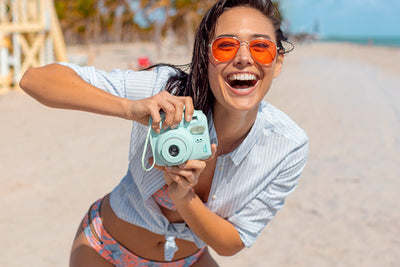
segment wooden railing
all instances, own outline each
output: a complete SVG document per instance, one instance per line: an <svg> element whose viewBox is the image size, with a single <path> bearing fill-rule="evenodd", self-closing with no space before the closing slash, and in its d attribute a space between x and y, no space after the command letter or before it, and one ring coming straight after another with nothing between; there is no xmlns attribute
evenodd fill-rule
<svg viewBox="0 0 400 267"><path fill-rule="evenodd" d="M68 61L65 43L52 0L0 0L0 94L5 93L9 90L18 88L18 82L25 71L29 68L51 63L57 61Z"/></svg>

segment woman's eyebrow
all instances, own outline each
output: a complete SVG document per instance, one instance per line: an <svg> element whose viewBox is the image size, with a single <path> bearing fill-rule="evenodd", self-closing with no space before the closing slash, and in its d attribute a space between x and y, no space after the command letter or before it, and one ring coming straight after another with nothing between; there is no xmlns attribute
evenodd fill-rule
<svg viewBox="0 0 400 267"><path fill-rule="evenodd" d="M271 39L272 37L268 35L264 34L255 34L251 36L254 38L262 38Z"/></svg>
<svg viewBox="0 0 400 267"><path fill-rule="evenodd" d="M228 37L233 37L238 38L238 36L233 34L224 34L217 36L214 38Z"/></svg>
<svg viewBox="0 0 400 267"><path fill-rule="evenodd" d="M271 36L270 36L266 34L253 34L249 37L252 38L262 38L271 39ZM244 38L240 36L235 34L221 34L223 35L216 36L216 38L227 37L234 37L240 39Z"/></svg>

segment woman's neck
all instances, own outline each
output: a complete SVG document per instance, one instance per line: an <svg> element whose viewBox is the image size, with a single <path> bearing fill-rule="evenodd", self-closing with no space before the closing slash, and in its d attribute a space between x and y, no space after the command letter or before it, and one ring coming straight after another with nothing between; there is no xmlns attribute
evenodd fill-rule
<svg viewBox="0 0 400 267"><path fill-rule="evenodd" d="M250 111L236 111L228 110L214 106L213 113L213 118L216 131L218 138L218 142L217 155L225 154L230 152L237 148L242 142L250 131L256 119L257 114L258 110L258 106Z"/></svg>

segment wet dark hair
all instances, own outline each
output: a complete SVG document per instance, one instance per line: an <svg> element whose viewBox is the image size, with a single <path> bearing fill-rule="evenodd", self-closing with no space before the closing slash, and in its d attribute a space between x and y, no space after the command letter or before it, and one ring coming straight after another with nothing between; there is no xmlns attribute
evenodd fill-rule
<svg viewBox="0 0 400 267"><path fill-rule="evenodd" d="M278 49L278 53L283 54L291 51L286 50L283 43L288 41L281 28L281 21L279 13L274 4L269 0L220 0L210 8L203 18L198 28L196 33L191 64L187 65L190 69L188 74L180 68L173 66L177 71L177 75L172 76L168 81L165 89L172 94L180 96L190 96L193 100L195 109L202 110L206 115L212 106L214 99L208 80L208 67L209 59L208 54L209 44L214 37L216 24L219 17L227 10L231 8L243 6L253 8L258 10L269 18L275 30L276 41Z"/></svg>

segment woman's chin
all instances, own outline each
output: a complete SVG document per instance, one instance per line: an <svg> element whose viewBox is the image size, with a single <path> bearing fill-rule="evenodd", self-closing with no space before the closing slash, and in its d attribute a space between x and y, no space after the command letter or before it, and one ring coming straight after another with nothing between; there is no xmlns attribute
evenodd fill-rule
<svg viewBox="0 0 400 267"><path fill-rule="evenodd" d="M242 99L244 98L238 99L232 98L228 100L227 100L224 106L228 109L232 111L245 112L253 110L256 108L258 108L260 101L253 99Z"/></svg>
<svg viewBox="0 0 400 267"><path fill-rule="evenodd" d="M246 111L253 110L256 106L257 108L261 100L258 98L256 93L257 85L256 86L244 88L240 88L228 86L230 93L228 102L230 102L230 106L236 110L241 111Z"/></svg>

